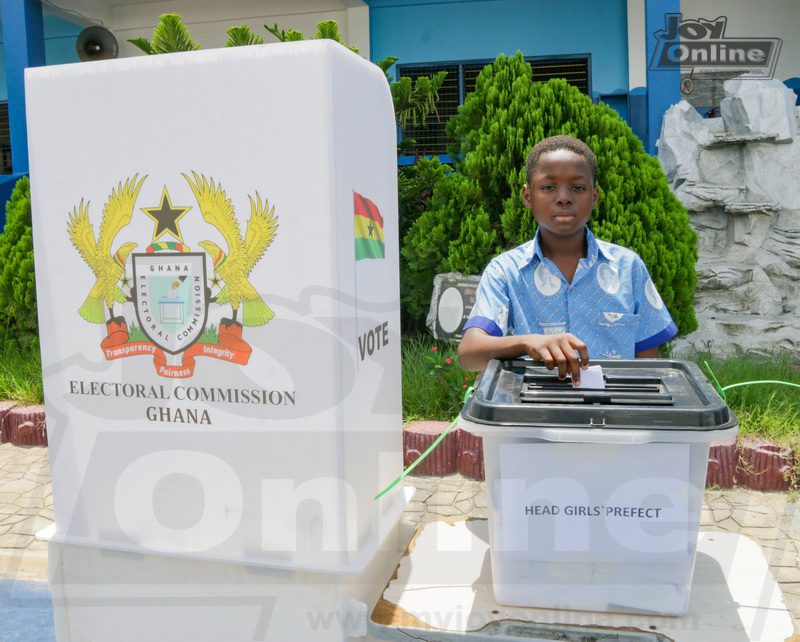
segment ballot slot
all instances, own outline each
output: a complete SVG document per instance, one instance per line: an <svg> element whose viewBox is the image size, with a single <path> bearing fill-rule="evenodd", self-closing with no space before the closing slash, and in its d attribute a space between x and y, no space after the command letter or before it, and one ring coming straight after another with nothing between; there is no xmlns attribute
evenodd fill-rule
<svg viewBox="0 0 800 642"><path fill-rule="evenodd" d="M538 404L594 404L660 406L672 406L674 401L661 377L636 377L613 374L604 374L605 390L582 389L574 388L569 373L563 381L555 374L527 373L523 375L520 393L520 402Z"/></svg>

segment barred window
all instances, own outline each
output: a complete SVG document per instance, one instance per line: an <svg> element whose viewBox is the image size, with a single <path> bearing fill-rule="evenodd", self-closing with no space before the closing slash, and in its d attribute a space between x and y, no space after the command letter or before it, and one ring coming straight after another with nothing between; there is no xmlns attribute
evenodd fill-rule
<svg viewBox="0 0 800 642"><path fill-rule="evenodd" d="M0 173L5 174L12 174L11 148L9 120L8 115L8 102L0 102Z"/></svg>
<svg viewBox="0 0 800 642"><path fill-rule="evenodd" d="M448 73L439 92L439 99L437 103L437 113L429 115L425 122L417 125L410 124L405 128L404 138L416 141L406 152L415 157L427 155L446 155L448 142L446 132L446 124L450 117L456 114L459 105L463 104L465 96L474 91L479 73L491 60L457 64L437 64L398 66L398 77L409 77L413 80L421 76L428 76L443 70ZM545 82L552 78L563 78L584 93L590 94L589 56L577 56L566 58L538 57L525 58L532 67L534 82Z"/></svg>

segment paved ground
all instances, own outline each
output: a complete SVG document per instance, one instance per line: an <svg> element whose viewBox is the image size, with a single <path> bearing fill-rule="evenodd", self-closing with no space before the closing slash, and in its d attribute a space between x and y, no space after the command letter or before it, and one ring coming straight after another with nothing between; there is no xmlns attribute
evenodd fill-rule
<svg viewBox="0 0 800 642"><path fill-rule="evenodd" d="M36 541L33 535L53 521L52 500L46 447L23 448L3 443L0 447L0 621L9 622L9 609L2 604L19 591L39 593L47 575L46 545ZM792 494L734 490L707 490L700 530L742 533L759 543L782 590L796 623L800 622L800 505ZM418 489L405 514L406 519L413 522L427 522L446 517L487 517L487 501L483 483L455 475L441 478L409 477L408 484ZM11 637L2 639L34 641L51 639L44 632L41 637ZM41 608L27 620L43 616Z"/></svg>
<svg viewBox="0 0 800 642"><path fill-rule="evenodd" d="M34 534L53 521L52 500L47 449L42 447L19 447L3 443L0 447L0 576L11 577L24 580L47 580L47 545L35 540Z"/></svg>

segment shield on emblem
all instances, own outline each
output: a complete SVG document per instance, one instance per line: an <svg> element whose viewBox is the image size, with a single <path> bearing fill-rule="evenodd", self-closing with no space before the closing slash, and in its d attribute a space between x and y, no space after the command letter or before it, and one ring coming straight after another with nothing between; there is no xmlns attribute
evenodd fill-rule
<svg viewBox="0 0 800 642"><path fill-rule="evenodd" d="M206 282L205 253L184 253L162 252L150 254L133 254L134 304L141 329L152 342L166 352L172 354L181 353L194 343L202 333L207 322L208 300Z"/></svg>

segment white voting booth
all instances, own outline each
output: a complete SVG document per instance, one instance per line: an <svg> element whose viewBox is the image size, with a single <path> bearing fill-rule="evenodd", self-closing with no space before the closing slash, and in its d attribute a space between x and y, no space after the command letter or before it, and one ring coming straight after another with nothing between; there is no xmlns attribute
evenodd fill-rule
<svg viewBox="0 0 800 642"><path fill-rule="evenodd" d="M399 556L395 533L405 501L399 489L376 502L372 497L399 473L401 462L400 365L395 127L389 87L379 68L330 40L226 49L28 69L26 82L37 286L55 518L48 540L58 642L169 640L340 640L363 633L367 614Z"/></svg>

